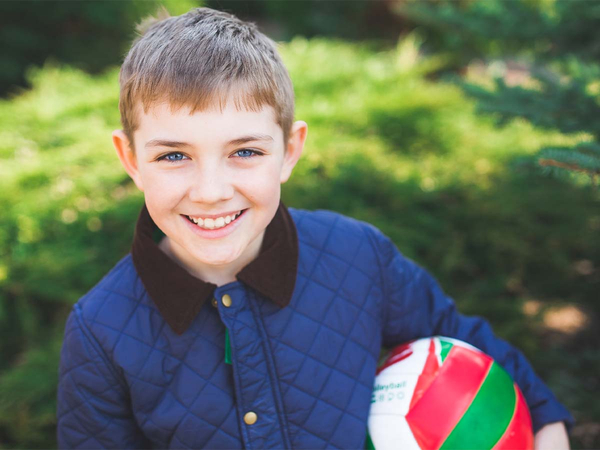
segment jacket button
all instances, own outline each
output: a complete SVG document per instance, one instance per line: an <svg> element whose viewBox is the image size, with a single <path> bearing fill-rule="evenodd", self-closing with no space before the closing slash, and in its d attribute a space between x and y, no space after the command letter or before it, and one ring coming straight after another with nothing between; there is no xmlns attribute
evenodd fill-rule
<svg viewBox="0 0 600 450"><path fill-rule="evenodd" d="M232 301L231 297L227 294L224 294L222 298L222 302L225 307L230 307L232 303Z"/></svg>
<svg viewBox="0 0 600 450"><path fill-rule="evenodd" d="M251 425L255 423L257 420L257 414L253 412L249 412L244 415L244 421L247 425Z"/></svg>
<svg viewBox="0 0 600 450"><path fill-rule="evenodd" d="M217 299L215 298L213 298L211 302L213 307L217 308L218 304L217 303Z"/></svg>

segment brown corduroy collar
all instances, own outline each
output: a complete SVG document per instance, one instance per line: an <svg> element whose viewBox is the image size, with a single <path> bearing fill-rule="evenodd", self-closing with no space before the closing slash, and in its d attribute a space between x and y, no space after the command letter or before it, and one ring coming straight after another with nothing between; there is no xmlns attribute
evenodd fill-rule
<svg viewBox="0 0 600 450"><path fill-rule="evenodd" d="M137 222L131 251L133 262L139 276L150 297L154 302L164 319L177 334L182 334L191 324L205 302L211 299L217 284L206 282L192 275L165 254L154 240L154 234L160 231L150 216L144 203ZM282 307L289 304L294 291L298 261L298 241L296 227L285 205L280 202L277 212L267 227L258 257L243 268L236 276L237 280L246 284Z"/></svg>

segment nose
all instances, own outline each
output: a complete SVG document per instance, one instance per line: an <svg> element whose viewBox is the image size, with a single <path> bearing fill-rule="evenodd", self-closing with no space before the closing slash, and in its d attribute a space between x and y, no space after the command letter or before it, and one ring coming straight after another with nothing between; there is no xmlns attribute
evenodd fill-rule
<svg viewBox="0 0 600 450"><path fill-rule="evenodd" d="M189 195L191 201L197 203L213 204L232 199L234 192L231 175L222 167L218 164L213 164L207 163L198 166L196 171L191 175L192 177L190 184Z"/></svg>

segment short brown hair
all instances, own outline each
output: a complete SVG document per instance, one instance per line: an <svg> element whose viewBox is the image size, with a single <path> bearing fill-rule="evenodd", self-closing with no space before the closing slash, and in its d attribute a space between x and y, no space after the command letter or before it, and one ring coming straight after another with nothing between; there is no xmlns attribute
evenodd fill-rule
<svg viewBox="0 0 600 450"><path fill-rule="evenodd" d="M266 104L275 110L275 120L282 129L285 150L294 115L294 95L292 83L287 70L277 51L277 44L259 31L255 24L243 21L230 14L208 8L196 8L180 16L172 17L164 10L155 18L147 18L138 25L139 36L135 39L120 70L120 97L119 104L122 126L135 152L133 134L139 125L137 109L140 104L146 112L157 103L166 102L174 109L187 106L194 112L206 110L217 105L223 110L227 97L231 94L237 108L258 111Z"/></svg>

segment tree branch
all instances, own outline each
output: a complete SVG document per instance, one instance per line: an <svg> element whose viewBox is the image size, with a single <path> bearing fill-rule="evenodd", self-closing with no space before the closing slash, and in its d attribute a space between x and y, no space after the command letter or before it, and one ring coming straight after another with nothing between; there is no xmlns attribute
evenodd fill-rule
<svg viewBox="0 0 600 450"><path fill-rule="evenodd" d="M555 160L549 159L539 159L538 162L541 166L550 166L562 168L586 173L591 175L595 175L600 174L600 170L596 170L588 169L582 167L576 164L560 162Z"/></svg>

